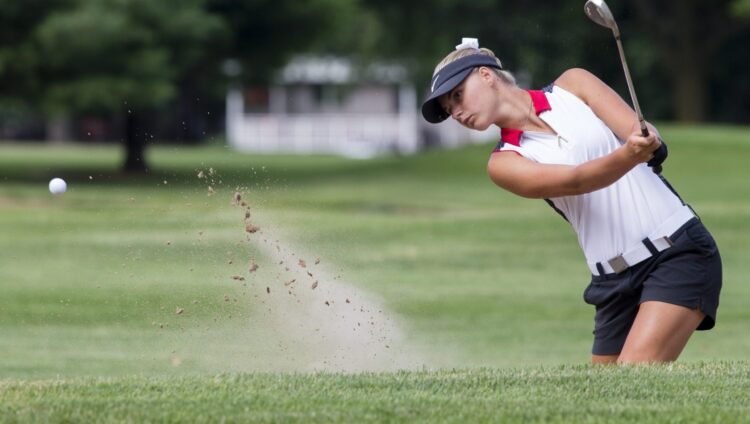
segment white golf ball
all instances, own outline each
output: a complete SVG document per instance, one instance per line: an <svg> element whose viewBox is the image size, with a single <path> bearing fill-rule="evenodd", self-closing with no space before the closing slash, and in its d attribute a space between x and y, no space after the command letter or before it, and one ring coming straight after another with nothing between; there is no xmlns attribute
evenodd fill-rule
<svg viewBox="0 0 750 424"><path fill-rule="evenodd" d="M67 186L66 182L60 178L53 178L49 183L49 190L52 194L56 195L60 195L66 192Z"/></svg>

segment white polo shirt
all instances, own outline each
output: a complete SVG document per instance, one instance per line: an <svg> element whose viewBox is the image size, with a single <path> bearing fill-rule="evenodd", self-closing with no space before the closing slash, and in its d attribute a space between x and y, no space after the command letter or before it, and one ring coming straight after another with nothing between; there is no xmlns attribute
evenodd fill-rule
<svg viewBox="0 0 750 424"><path fill-rule="evenodd" d="M641 244L644 238L656 238L670 235L695 215L650 167L641 163L608 187L584 194L547 199L566 219L574 229L590 268L595 273L596 265L624 253ZM553 86L542 91L529 91L538 116L554 130L556 135L547 133L502 129L501 141L493 152L515 152L535 162L549 164L579 165L608 154L620 147L623 143L592 110L586 103L571 93L557 86Z"/></svg>

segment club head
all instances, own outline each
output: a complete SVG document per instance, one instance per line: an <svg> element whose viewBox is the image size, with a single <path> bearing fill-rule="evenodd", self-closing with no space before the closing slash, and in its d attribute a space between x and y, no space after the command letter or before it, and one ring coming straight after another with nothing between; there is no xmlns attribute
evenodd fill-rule
<svg viewBox="0 0 750 424"><path fill-rule="evenodd" d="M617 34L619 31L617 25L611 12L604 0L589 0L585 3L584 10L589 19L602 26L610 29Z"/></svg>

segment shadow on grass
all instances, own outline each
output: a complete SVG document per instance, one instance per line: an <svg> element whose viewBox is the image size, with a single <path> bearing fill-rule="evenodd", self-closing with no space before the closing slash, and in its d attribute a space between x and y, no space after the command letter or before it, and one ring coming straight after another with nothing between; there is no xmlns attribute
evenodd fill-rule
<svg viewBox="0 0 750 424"><path fill-rule="evenodd" d="M317 158L307 161L304 157L291 158L287 161L282 161L275 156L269 165L262 157L253 159L244 164L234 161L220 162L212 167L196 164L164 164L154 161L152 168L146 172L125 172L116 167L97 166L86 163L68 163L52 166L36 163L32 155L22 163L16 163L9 166L0 159L0 183L45 184L53 177L63 177L69 184L84 183L90 186L124 185L137 187L142 186L152 186L166 180L173 186L194 186L198 178L198 172L203 171L208 181L216 181L225 186L238 186L247 185L249 181L271 186L292 184L297 185L320 183L328 180L365 179L374 178L404 171L401 167L403 161L407 159L397 157L365 161L326 158L322 161ZM209 175L209 168L215 169L215 174Z"/></svg>
<svg viewBox="0 0 750 424"><path fill-rule="evenodd" d="M241 186L256 183L271 187L287 185L301 186L329 182L353 182L385 178L396 178L400 175L429 178L466 177L484 177L484 166L487 156L486 146L476 146L448 151L432 151L413 156L388 156L365 160L352 159L325 155L313 155L305 156L244 154L214 147L184 148L153 147L149 156L150 170L145 173L130 173L121 171L116 147L106 148L90 154L85 147L74 145L49 149L38 145L14 147L11 155L2 154L4 145L0 144L0 183L46 183L53 177L61 177L70 183L85 183L91 186L125 185L135 187L151 186L167 180L171 186L195 186L199 170L207 174L211 167L215 170L212 180L221 182L222 186Z"/></svg>

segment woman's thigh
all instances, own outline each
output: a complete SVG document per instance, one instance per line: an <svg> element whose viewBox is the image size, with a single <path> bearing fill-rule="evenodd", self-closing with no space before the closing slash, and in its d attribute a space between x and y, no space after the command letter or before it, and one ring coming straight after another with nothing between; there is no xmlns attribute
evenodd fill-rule
<svg viewBox="0 0 750 424"><path fill-rule="evenodd" d="M668 303L655 301L648 301L642 303L617 361L622 363L635 362L664 362L673 361L677 359L687 343L690 337L706 316L702 311Z"/></svg>

